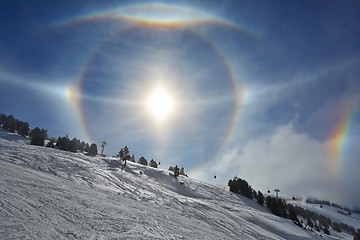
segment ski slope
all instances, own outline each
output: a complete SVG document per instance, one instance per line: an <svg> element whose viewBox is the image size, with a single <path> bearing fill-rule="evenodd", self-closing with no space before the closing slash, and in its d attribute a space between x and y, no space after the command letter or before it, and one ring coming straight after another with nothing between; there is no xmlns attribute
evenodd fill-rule
<svg viewBox="0 0 360 240"><path fill-rule="evenodd" d="M221 188L182 176L176 178L170 175L168 171L156 169L129 162L124 166L115 158L85 156L81 153L73 153L42 147L27 145L23 138L17 139L15 135L10 136L2 130L0 141L0 239L208 239L320 239L320 237L295 225L289 220L272 215L266 208ZM333 236L325 236L325 239L337 239ZM351 235L341 235L346 238L352 239Z"/></svg>
<svg viewBox="0 0 360 240"><path fill-rule="evenodd" d="M303 208L311 211L331 219L334 222L343 223L348 225L354 227L354 229L360 229L360 214L353 213L350 215L346 215L347 211L332 206L317 204L306 203L305 201L298 201L290 200L288 202L295 206L299 206Z"/></svg>

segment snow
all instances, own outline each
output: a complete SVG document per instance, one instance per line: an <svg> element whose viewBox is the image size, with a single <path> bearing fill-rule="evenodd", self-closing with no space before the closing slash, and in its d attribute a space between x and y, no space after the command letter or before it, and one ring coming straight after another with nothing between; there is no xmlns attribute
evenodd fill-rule
<svg viewBox="0 0 360 240"><path fill-rule="evenodd" d="M23 138L1 131L0 136L0 239L7 239L319 239L320 237L295 225L289 220L272 215L265 207L259 205L254 201L239 196L219 187L183 176L176 178L165 170L155 169L130 162L125 166L116 159L107 157L91 157L78 153L72 153L49 148L28 145ZM346 238L351 239L351 235L343 235L337 239ZM334 239L334 236L324 238Z"/></svg>
<svg viewBox="0 0 360 240"><path fill-rule="evenodd" d="M16 142L21 144L30 143L30 140L27 138L19 135L15 133L12 133L7 131L1 127L0 128L0 139L4 139L9 141Z"/></svg>
<svg viewBox="0 0 360 240"><path fill-rule="evenodd" d="M317 204L306 203L306 201L302 200L304 201L287 201L290 203L295 206L299 206L303 208L329 218L334 222L343 223L353 227L356 229L360 229L360 214L353 213L350 215L344 214L348 212L345 210L340 209L336 207L332 206ZM340 211L344 213L342 213L338 212Z"/></svg>

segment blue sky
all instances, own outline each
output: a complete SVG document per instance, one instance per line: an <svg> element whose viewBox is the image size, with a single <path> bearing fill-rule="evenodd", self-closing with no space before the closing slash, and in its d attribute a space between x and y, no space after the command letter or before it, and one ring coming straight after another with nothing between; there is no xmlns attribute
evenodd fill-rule
<svg viewBox="0 0 360 240"><path fill-rule="evenodd" d="M263 191L279 188L284 196L298 195L319 197L350 206L360 205L359 183L360 91L360 3L356 1L128 1L0 1L0 112L13 115L31 125L46 128L52 137L67 135L100 145L103 140L107 140L105 154L114 155L126 144L137 159L141 156L160 161L162 169L177 164L184 166L190 176L216 184L226 184L228 179L236 175L247 180L257 189ZM172 102L170 111L159 121L160 110L151 113L146 107L151 97L160 87L168 98L162 98L159 102ZM348 123L343 131L334 134L341 121ZM333 148L332 140L337 143L337 153Z"/></svg>

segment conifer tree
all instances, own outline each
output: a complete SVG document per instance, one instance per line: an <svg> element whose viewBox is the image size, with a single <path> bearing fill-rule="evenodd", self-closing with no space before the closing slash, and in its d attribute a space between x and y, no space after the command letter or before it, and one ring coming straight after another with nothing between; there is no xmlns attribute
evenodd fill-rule
<svg viewBox="0 0 360 240"><path fill-rule="evenodd" d="M158 168L158 164L156 162L156 160L155 162L152 158L150 161L150 167L157 168Z"/></svg>
<svg viewBox="0 0 360 240"><path fill-rule="evenodd" d="M96 156L98 153L97 145L94 143L92 143L89 148L89 150L88 154L91 156Z"/></svg>
<svg viewBox="0 0 360 240"><path fill-rule="evenodd" d="M125 150L121 149L120 148L119 155L120 160L123 160L125 155L124 156L124 151Z"/></svg>
<svg viewBox="0 0 360 240"><path fill-rule="evenodd" d="M18 134L22 136L26 136L29 135L30 127L29 129L29 124L26 122L19 122Z"/></svg>
<svg viewBox="0 0 360 240"><path fill-rule="evenodd" d="M76 152L78 148L78 142L76 138L74 138L70 141L69 142L69 151L74 152Z"/></svg>
<svg viewBox="0 0 360 240"><path fill-rule="evenodd" d="M131 159L129 158L131 158L129 154L129 150L127 146L125 146L123 152L124 150L124 160L123 158L125 167L126 165L126 161L129 160Z"/></svg>
<svg viewBox="0 0 360 240"><path fill-rule="evenodd" d="M180 172L180 170L177 164L174 168L174 175L175 177L179 176Z"/></svg>
<svg viewBox="0 0 360 240"><path fill-rule="evenodd" d="M359 228L355 234L353 239L356 240L360 240L360 230Z"/></svg>
<svg viewBox="0 0 360 240"><path fill-rule="evenodd" d="M257 199L258 204L263 205L264 203L264 197L261 191L259 191L258 190Z"/></svg>
<svg viewBox="0 0 360 240"><path fill-rule="evenodd" d="M3 124L3 128L9 131L14 133L16 129L16 120L13 115L9 115L6 120Z"/></svg>
<svg viewBox="0 0 360 240"><path fill-rule="evenodd" d="M288 205L288 216L290 220L295 221L296 221L297 218L297 214L293 205L289 204Z"/></svg>
<svg viewBox="0 0 360 240"><path fill-rule="evenodd" d="M61 138L59 137L56 144L56 145L60 150L69 151L70 151L70 141L68 137L66 136Z"/></svg>
<svg viewBox="0 0 360 240"><path fill-rule="evenodd" d="M36 127L30 131L29 135L31 139L31 144L34 145L40 146L44 146L45 139L47 138L47 130Z"/></svg>
<svg viewBox="0 0 360 240"><path fill-rule="evenodd" d="M89 149L90 147L88 143L85 144L85 150L84 148L85 152L89 152Z"/></svg>
<svg viewBox="0 0 360 240"><path fill-rule="evenodd" d="M85 149L85 145L86 145L84 141L82 141L79 145L78 151L79 149L82 153Z"/></svg>
<svg viewBox="0 0 360 240"><path fill-rule="evenodd" d="M138 163L142 165L146 165L147 167L148 163L145 157L141 156L143 157L140 157Z"/></svg>
<svg viewBox="0 0 360 240"><path fill-rule="evenodd" d="M326 227L324 227L323 230L324 234L330 235L329 229Z"/></svg>
<svg viewBox="0 0 360 240"><path fill-rule="evenodd" d="M3 114L0 114L0 127L5 127L2 125L6 122L7 118L7 115Z"/></svg>

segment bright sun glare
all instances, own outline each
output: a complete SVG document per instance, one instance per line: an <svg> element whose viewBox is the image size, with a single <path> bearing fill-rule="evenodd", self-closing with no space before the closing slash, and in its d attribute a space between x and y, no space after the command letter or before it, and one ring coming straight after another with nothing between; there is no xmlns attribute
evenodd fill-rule
<svg viewBox="0 0 360 240"><path fill-rule="evenodd" d="M174 112L175 110L175 104L174 99L170 91L167 89L161 86L157 86L157 87L150 91L145 101L145 105L146 109L149 113L157 122L161 123L168 119Z"/></svg>

